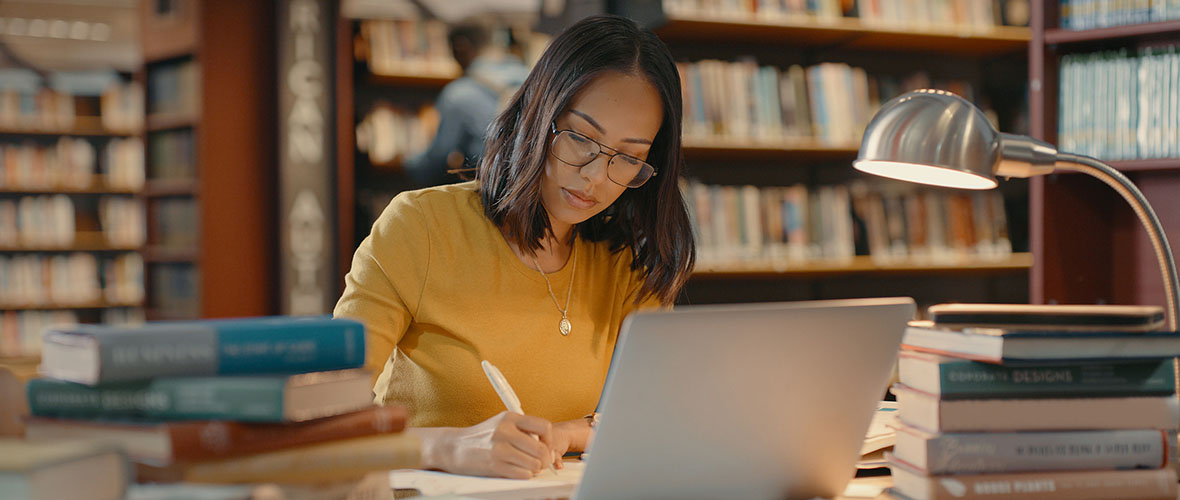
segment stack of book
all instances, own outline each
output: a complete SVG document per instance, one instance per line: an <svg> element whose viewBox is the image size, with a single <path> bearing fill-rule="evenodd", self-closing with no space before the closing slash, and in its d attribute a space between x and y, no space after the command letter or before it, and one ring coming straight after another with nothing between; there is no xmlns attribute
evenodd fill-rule
<svg viewBox="0 0 1180 500"><path fill-rule="evenodd" d="M325 483L356 479L368 472L416 465L419 455L417 439L402 432L408 415L401 407L372 407L371 376L364 369L364 332L361 323L340 318L270 318L148 323L134 328L87 325L48 331L43 337L41 377L30 381L27 390L32 417L25 428L29 439L91 438L119 446L137 466L140 481L181 481L201 483Z"/></svg>
<svg viewBox="0 0 1180 500"><path fill-rule="evenodd" d="M1163 316L1158 308L1110 306L1090 308L1030 306L974 307L960 304L931 307L932 322L913 323L906 331L899 361L899 384L895 386L900 420L891 461L893 495L914 500L990 498L1017 499L1177 498L1177 476L1173 467L1180 410L1177 399L1173 358L1180 353L1180 334L1168 331L1142 331L1157 326Z"/></svg>

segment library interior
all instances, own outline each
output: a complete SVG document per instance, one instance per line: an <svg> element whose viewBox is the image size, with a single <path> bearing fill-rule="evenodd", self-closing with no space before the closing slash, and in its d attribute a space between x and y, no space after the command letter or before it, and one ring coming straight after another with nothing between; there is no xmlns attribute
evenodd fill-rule
<svg viewBox="0 0 1180 500"><path fill-rule="evenodd" d="M1041 499L1179 497L1180 357L1177 274L1168 236L1180 234L1180 0L5 0L0 3L0 499L723 498ZM736 429L762 427L763 443Z"/></svg>

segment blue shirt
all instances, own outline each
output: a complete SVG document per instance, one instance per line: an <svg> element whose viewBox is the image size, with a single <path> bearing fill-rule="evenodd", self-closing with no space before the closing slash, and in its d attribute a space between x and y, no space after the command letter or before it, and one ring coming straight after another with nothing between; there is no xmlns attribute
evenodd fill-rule
<svg viewBox="0 0 1180 500"><path fill-rule="evenodd" d="M462 153L464 160L462 168L475 167L483 152L487 128L500 110L501 103L506 101L522 84L528 73L528 68L516 58L511 56L496 57L480 56L468 67L463 76L445 86L436 101L440 121L435 137L427 150L407 160L404 165L405 170L416 184L427 186L454 182L459 179L448 172L447 156L454 152Z"/></svg>

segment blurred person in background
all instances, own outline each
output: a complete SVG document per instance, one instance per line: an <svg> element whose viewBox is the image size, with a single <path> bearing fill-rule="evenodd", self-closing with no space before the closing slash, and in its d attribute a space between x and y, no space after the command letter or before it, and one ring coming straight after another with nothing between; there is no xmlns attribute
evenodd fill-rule
<svg viewBox="0 0 1180 500"><path fill-rule="evenodd" d="M407 160L404 165L405 170L416 185L425 186L449 183L458 180L448 172L476 165L483 152L485 135L488 126L502 107L528 76L528 69L519 58L493 42L492 31L487 25L477 22L465 22L454 26L448 32L448 39L454 58L462 69L462 76L444 87L435 103L439 116L439 126L432 142L425 151Z"/></svg>

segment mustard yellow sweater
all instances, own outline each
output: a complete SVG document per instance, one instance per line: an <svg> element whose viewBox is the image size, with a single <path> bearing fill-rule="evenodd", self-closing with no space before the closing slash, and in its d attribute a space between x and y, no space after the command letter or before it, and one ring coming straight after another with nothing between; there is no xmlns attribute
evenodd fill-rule
<svg viewBox="0 0 1180 500"><path fill-rule="evenodd" d="M354 255L345 290L334 310L334 316L358 319L367 326L366 367L378 374L374 390L379 404L396 402L409 408L413 426L467 426L481 422L505 409L483 372L479 361L487 360L498 367L516 391L526 412L555 422L579 418L596 408L620 326L626 315L636 309L634 300L640 286L639 275L630 270L631 257L628 251L611 253L606 244L576 240L577 262L568 315L574 329L567 338L557 330L561 316L540 273L521 262L493 223L484 215L474 181L398 194L381 215ZM572 257L561 270L548 275L555 295L564 307L573 265ZM659 306L651 297L640 308Z"/></svg>

